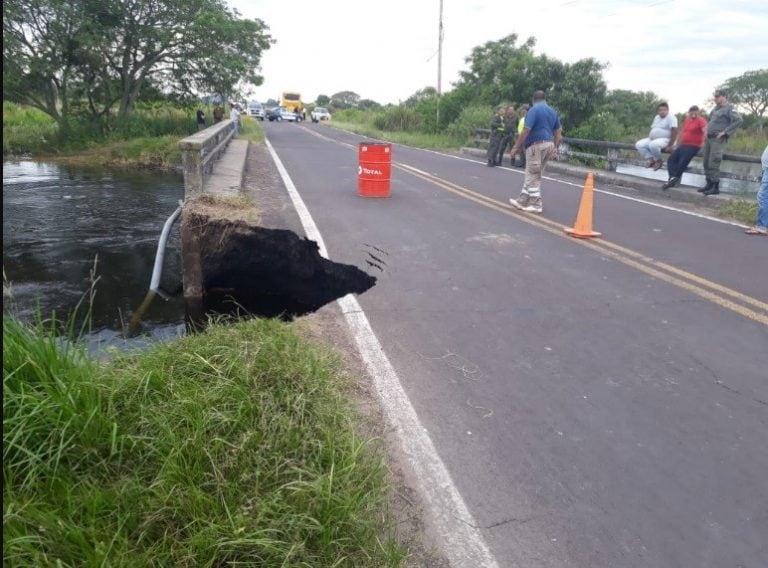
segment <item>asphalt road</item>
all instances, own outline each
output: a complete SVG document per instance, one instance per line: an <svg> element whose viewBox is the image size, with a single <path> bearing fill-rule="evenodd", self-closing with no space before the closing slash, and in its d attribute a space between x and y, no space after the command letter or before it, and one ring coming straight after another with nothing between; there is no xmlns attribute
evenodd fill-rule
<svg viewBox="0 0 768 568"><path fill-rule="evenodd" d="M357 196L357 137L322 125L264 124L268 137L325 239L330 259L359 266L378 278L377 286L357 298L499 566L554 567L763 568L768 565L768 239L744 236L740 228L602 193L595 194L594 223L604 238L582 241L565 236L561 226L574 224L582 187L547 179L543 185L544 215L517 213L506 202L520 191L522 172L396 145L390 199L370 199Z"/></svg>

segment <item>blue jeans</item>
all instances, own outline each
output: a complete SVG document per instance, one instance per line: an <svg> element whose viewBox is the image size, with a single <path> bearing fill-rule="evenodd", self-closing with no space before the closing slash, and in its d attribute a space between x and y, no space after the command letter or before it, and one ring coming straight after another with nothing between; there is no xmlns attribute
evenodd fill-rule
<svg viewBox="0 0 768 568"><path fill-rule="evenodd" d="M649 138L640 139L636 144L636 148L641 155L647 160L661 160L661 150L669 144L669 138L659 138L652 140Z"/></svg>
<svg viewBox="0 0 768 568"><path fill-rule="evenodd" d="M681 145L674 150L667 161L667 168L670 178L673 177L681 178L693 157L698 153L700 147L689 145Z"/></svg>
<svg viewBox="0 0 768 568"><path fill-rule="evenodd" d="M761 184L757 196L758 210L756 222L756 226L762 229L768 229L768 168L763 170Z"/></svg>

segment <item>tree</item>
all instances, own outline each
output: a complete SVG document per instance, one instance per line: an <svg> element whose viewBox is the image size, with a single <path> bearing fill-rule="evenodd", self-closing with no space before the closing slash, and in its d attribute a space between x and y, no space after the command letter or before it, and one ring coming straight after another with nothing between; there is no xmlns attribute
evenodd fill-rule
<svg viewBox="0 0 768 568"><path fill-rule="evenodd" d="M658 104L662 102L661 98L652 91L641 92L617 89L608 92L599 113L609 116L612 121L621 127L621 133L634 135L647 132L655 114Z"/></svg>
<svg viewBox="0 0 768 568"><path fill-rule="evenodd" d="M154 86L167 93L189 94L205 90L224 96L231 94L238 82L244 80L257 85L263 81L257 72L262 54L273 42L263 21L240 19L238 12L230 9L223 0L26 0L10 0L3 3L3 77L4 99L30 105L48 113L64 127L71 115L80 111L94 118L110 115L116 106L118 118L128 116L146 86Z"/></svg>
<svg viewBox="0 0 768 568"><path fill-rule="evenodd" d="M764 117L768 108L768 69L761 69L746 72L741 76L729 78L721 87L727 91L730 99L733 103L747 108L754 117L758 119Z"/></svg>
<svg viewBox="0 0 768 568"><path fill-rule="evenodd" d="M331 96L330 104L336 108L340 109L344 109L357 107L360 100L360 95L351 91L341 91Z"/></svg>
<svg viewBox="0 0 768 568"><path fill-rule="evenodd" d="M362 110L373 110L381 108L381 104L371 99L361 99L358 103L358 108Z"/></svg>
<svg viewBox="0 0 768 568"><path fill-rule="evenodd" d="M318 95L318 96L315 101L318 106L325 107L329 105L331 101L331 98L326 95Z"/></svg>
<svg viewBox="0 0 768 568"><path fill-rule="evenodd" d="M465 61L469 64L469 70L461 72L456 88L463 90L463 96L469 96L468 104L482 104L494 106L508 102L515 103L529 102L535 90L545 90L549 102L559 110L566 130L570 129L589 118L602 103L606 93L606 85L601 74L606 65L591 58L580 60L570 65L545 55L536 55L533 50L535 46L535 38L530 37L518 47L516 34L511 34L499 40L488 42L481 46L474 48Z"/></svg>

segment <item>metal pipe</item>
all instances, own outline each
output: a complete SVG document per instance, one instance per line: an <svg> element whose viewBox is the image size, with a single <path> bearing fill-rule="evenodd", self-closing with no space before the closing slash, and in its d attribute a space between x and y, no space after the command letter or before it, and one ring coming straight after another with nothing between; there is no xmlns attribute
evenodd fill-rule
<svg viewBox="0 0 768 568"><path fill-rule="evenodd" d="M159 241L149 290L152 292L159 293L159 285L163 267L166 244L170 230L173 224L179 216L182 210L182 203L180 200L180 205L171 215L166 221L163 227Z"/></svg>

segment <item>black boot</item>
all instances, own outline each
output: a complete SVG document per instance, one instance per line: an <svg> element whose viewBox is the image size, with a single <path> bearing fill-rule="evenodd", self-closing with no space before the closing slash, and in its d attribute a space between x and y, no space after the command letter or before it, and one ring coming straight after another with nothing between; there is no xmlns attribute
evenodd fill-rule
<svg viewBox="0 0 768 568"><path fill-rule="evenodd" d="M705 186L696 190L701 193L705 193L711 189L713 184L713 182L707 179Z"/></svg>
<svg viewBox="0 0 768 568"><path fill-rule="evenodd" d="M708 196L711 195L716 195L720 193L719 188L719 182L713 182L711 188L703 193L703 194Z"/></svg>

